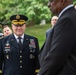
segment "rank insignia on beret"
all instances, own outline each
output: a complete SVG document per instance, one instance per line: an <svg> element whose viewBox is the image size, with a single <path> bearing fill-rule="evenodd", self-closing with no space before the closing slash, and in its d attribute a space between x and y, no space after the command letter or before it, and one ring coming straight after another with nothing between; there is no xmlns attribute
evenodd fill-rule
<svg viewBox="0 0 76 75"><path fill-rule="evenodd" d="M12 23L12 24L17 25L22 25L26 23L24 22L28 20L28 17L24 15L20 15L18 14L16 15L12 15L10 18L10 19Z"/></svg>
<svg viewBox="0 0 76 75"><path fill-rule="evenodd" d="M17 14L16 19L20 19L20 16L18 15Z"/></svg>

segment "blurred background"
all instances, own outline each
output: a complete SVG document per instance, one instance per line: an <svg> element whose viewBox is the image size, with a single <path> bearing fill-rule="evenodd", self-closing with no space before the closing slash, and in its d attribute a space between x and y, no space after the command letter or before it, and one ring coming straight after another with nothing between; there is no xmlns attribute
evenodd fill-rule
<svg viewBox="0 0 76 75"><path fill-rule="evenodd" d="M45 35L47 28L48 30L51 26L50 23L50 19L53 15L52 14L47 6L49 0L0 0L0 22L3 22L1 23L6 24L10 26L11 28L11 24L9 19L11 15L18 14L22 14L28 16L29 20L28 18L27 25L27 30L26 28L25 33L32 35L38 38L39 42L39 46L41 47L44 42L46 38L44 37L47 35ZM76 0L73 0L74 5L76 5ZM1 32L1 28L0 30Z"/></svg>

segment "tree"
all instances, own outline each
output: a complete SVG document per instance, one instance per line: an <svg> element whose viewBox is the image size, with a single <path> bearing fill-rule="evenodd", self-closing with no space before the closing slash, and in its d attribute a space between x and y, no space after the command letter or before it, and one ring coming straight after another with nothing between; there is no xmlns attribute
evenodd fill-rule
<svg viewBox="0 0 76 75"><path fill-rule="evenodd" d="M29 17L29 21L31 21L35 23L36 25L36 23L39 24L42 19L44 19L48 22L52 15L49 13L51 13L48 7L47 6L48 0L0 0L0 21L2 21L4 23L10 23L9 17L14 14L23 14L28 16ZM74 0L74 4L76 1Z"/></svg>

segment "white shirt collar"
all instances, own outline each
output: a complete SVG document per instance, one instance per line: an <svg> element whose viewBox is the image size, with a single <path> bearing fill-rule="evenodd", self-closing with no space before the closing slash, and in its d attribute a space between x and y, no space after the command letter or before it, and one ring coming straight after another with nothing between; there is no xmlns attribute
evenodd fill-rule
<svg viewBox="0 0 76 75"><path fill-rule="evenodd" d="M19 36L18 37L15 33L14 35L17 40ZM20 37L23 39L24 38L24 34Z"/></svg>
<svg viewBox="0 0 76 75"><path fill-rule="evenodd" d="M65 11L70 8L74 6L72 3L71 5L69 5L63 9L60 13L58 17L60 17L64 11Z"/></svg>
<svg viewBox="0 0 76 75"><path fill-rule="evenodd" d="M18 38L19 36L18 37L15 33L14 35L15 37L17 42L19 42ZM24 33L21 37L22 38L21 41L23 44L24 37Z"/></svg>

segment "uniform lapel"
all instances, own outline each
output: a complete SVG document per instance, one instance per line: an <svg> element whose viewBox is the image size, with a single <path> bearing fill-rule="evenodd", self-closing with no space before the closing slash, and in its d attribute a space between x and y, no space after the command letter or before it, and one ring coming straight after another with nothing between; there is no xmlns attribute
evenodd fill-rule
<svg viewBox="0 0 76 75"><path fill-rule="evenodd" d="M24 37L22 49L23 49L29 45L29 37L26 36L28 35L24 35Z"/></svg>
<svg viewBox="0 0 76 75"><path fill-rule="evenodd" d="M10 44L17 48L19 48L18 44L14 36L15 35L11 35L10 40Z"/></svg>

